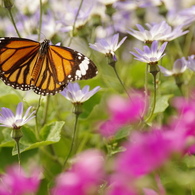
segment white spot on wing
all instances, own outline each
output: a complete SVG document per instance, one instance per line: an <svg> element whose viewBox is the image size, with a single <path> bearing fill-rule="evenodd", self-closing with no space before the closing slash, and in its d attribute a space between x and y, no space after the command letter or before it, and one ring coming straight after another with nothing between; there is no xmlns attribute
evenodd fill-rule
<svg viewBox="0 0 195 195"><path fill-rule="evenodd" d="M89 60L86 56L84 59L79 65L80 70L82 75L86 75L86 71L88 70Z"/></svg>
<svg viewBox="0 0 195 195"><path fill-rule="evenodd" d="M79 79L82 75L82 74L80 70L78 70L76 71L76 75Z"/></svg>

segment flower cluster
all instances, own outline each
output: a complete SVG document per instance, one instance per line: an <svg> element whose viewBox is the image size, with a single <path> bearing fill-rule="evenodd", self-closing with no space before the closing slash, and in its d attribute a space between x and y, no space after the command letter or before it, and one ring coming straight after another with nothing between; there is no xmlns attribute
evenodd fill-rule
<svg viewBox="0 0 195 195"><path fill-rule="evenodd" d="M195 128L195 100L194 96L195 70L194 28L195 14L195 7L194 2L181 0L128 0L124 1L114 0L83 0L79 1L59 0L22 1L2 0L0 31L0 38L0 79L4 82L0 83L1 92L0 99L0 195L48 194L57 195L93 195L97 194L108 195L138 195L195 194L194 178ZM63 90L51 97L46 93L41 96L30 92L40 87L45 91L56 92L55 87ZM94 63L98 70L98 75L92 79L84 80L95 75L89 67ZM38 43L45 39L51 40L52 45L46 46ZM8 37L19 37L20 45L16 45L15 38L9 39ZM80 72L83 72L81 81L75 82ZM11 110L16 102L20 102L16 107L16 113ZM9 166L17 161L19 165ZM28 123L33 119L35 120L28 127ZM32 162L40 166L32 166ZM15 146L9 132L15 141ZM28 47L26 43L33 44Z"/></svg>

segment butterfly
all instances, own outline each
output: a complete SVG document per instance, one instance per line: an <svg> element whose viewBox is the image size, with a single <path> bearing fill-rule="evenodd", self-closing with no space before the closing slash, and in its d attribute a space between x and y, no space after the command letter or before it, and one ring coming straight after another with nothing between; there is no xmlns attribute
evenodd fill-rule
<svg viewBox="0 0 195 195"><path fill-rule="evenodd" d="M0 78L5 84L10 86L16 89L19 89L24 91L32 89L36 93L40 95L54 95L64 89L68 83L77 80L88 79L93 77L97 75L97 68L93 62L88 58L79 52L69 48L55 45L49 45L50 41L46 39L41 43L28 39L23 38L11 37L0 38Z"/></svg>

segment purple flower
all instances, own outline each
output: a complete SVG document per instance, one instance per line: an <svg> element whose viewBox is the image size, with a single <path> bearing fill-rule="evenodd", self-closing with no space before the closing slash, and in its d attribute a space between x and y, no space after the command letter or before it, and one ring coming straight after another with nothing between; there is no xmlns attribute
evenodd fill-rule
<svg viewBox="0 0 195 195"><path fill-rule="evenodd" d="M108 108L110 115L110 119L100 124L99 131L102 135L107 137L112 136L122 127L125 125L133 123L141 118L145 108L145 104L146 104L144 100L143 94L139 93L135 94L133 94L130 99L126 99L119 96L114 96L109 99L108 104Z"/></svg>
<svg viewBox="0 0 195 195"><path fill-rule="evenodd" d="M139 31L134 30L131 28L130 27L130 31L127 32L136 38L144 42L151 42L156 40L157 41L170 41L179 37L189 32L190 31L184 31L182 30L182 26L177 26L177 27L173 29L164 21L160 22L162 23L150 24L146 24L148 30L143 27L143 26L138 24L136 25Z"/></svg>
<svg viewBox="0 0 195 195"><path fill-rule="evenodd" d="M54 18L57 19L57 24L59 24L63 27L60 30L63 32L68 32L73 30L73 25L75 25L75 28L80 28L78 27L84 26L94 13L95 8L96 6L96 2L94 1L83 1L81 8L79 8L80 2L76 1L72 1L64 0L63 3L63 4L67 6L61 6L61 4L57 3L56 4L56 0L51 0L51 1L53 12L56 15L52 17ZM75 20L76 16L77 18L75 22Z"/></svg>
<svg viewBox="0 0 195 195"><path fill-rule="evenodd" d="M89 92L90 88L88 85L87 85L81 89L78 83L69 83L65 89L61 92L60 92L65 98L73 103L73 104L82 103L86 101L96 93L100 90L100 87L98 86L93 89L90 91Z"/></svg>
<svg viewBox="0 0 195 195"><path fill-rule="evenodd" d="M167 20L170 25L174 27L179 26L183 27L182 28L182 29L186 29L187 28L195 21L195 17L192 15L188 14L188 11L190 14L190 10L186 9L180 10L182 11L177 11L174 9L175 10L170 10L167 14Z"/></svg>
<svg viewBox="0 0 195 195"><path fill-rule="evenodd" d="M36 193L38 189L40 181L39 177L40 171L40 169L34 169L29 175L24 172L25 171L18 166L16 164L15 166L9 167L5 175L1 176L0 183L0 194L3 195L12 195L12 194L16 195L20 195L27 194Z"/></svg>
<svg viewBox="0 0 195 195"><path fill-rule="evenodd" d="M134 59L150 64L154 64L158 62L165 54L164 53L165 47L166 49L167 42L163 43L160 47L159 49L158 41L153 41L150 49L148 46L144 46L143 49L143 51L137 48L133 48L137 51L137 53L133 52L129 52L136 57Z"/></svg>
<svg viewBox="0 0 195 195"><path fill-rule="evenodd" d="M113 59L117 58L115 56L115 52L123 43L127 37L124 37L118 44L119 38L119 34L116 34L112 36L104 39L100 39L99 41L94 44L91 44L90 42L90 47L95 50L106 55L106 56L110 56L111 55Z"/></svg>
<svg viewBox="0 0 195 195"><path fill-rule="evenodd" d="M25 124L33 118L35 117L34 113L36 112L34 111L30 113L29 113L31 108L32 108L31 106L29 107L23 117L23 104L24 103L20 102L17 107L15 116L13 113L10 109L3 107L2 108L0 114L0 123L3 125L0 125L1 126L3 126L11 128L17 129L24 125Z"/></svg>
<svg viewBox="0 0 195 195"><path fill-rule="evenodd" d="M104 158L101 152L97 150L88 150L84 152L79 154L73 161L74 163L71 169L67 172L63 173L57 177L55 186L52 190L52 194L55 195L57 194L60 195L68 194L77 195L95 194L104 178L103 163L104 165Z"/></svg>
<svg viewBox="0 0 195 195"><path fill-rule="evenodd" d="M184 9L179 13L184 16L188 16L195 17L195 5L194 5L189 8Z"/></svg>
<svg viewBox="0 0 195 195"><path fill-rule="evenodd" d="M181 74L186 70L187 66L188 63L184 57L180 58L182 59L177 59L174 63L173 68L172 70L168 70L165 68L159 65L158 65L160 69L160 70L164 75L165 76L176 76L180 74Z"/></svg>
<svg viewBox="0 0 195 195"><path fill-rule="evenodd" d="M195 55L190 55L192 56L188 56L188 62L187 67L193 71L195 72Z"/></svg>

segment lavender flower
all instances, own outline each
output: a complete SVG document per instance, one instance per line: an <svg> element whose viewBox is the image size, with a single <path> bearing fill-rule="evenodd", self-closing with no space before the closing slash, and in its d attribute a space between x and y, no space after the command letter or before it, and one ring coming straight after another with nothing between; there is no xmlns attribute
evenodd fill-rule
<svg viewBox="0 0 195 195"><path fill-rule="evenodd" d="M171 10L168 12L166 18L167 16L167 21L170 25L174 27L179 26L181 26L183 30L184 29L188 28L195 20L195 17L192 15L194 14L190 15L190 10L186 9L180 11L179 11L179 12L175 10Z"/></svg>
<svg viewBox="0 0 195 195"><path fill-rule="evenodd" d="M187 67L193 71L195 72L195 55L190 55L192 56L188 56L188 62Z"/></svg>
<svg viewBox="0 0 195 195"><path fill-rule="evenodd" d="M186 70L187 66L187 62L184 57L180 59L177 59L174 63L173 68L172 70L168 70L165 68L159 65L160 70L164 75L165 76L172 76L181 74Z"/></svg>
<svg viewBox="0 0 195 195"><path fill-rule="evenodd" d="M153 41L150 49L148 46L144 46L142 52L140 49L136 48L134 48L137 52L138 53L133 52L129 52L136 57L134 59L150 64L155 64L165 55L164 53L165 47L166 49L167 42L163 43L159 49L158 41Z"/></svg>
<svg viewBox="0 0 195 195"><path fill-rule="evenodd" d="M86 101L98 91L100 90L100 87L98 86L93 89L94 90L89 91L90 87L87 85L81 89L78 83L69 83L67 86L61 93L63 96L74 104L82 103Z"/></svg>
<svg viewBox="0 0 195 195"><path fill-rule="evenodd" d="M90 47L95 50L106 55L107 56L111 56L116 61L115 51L122 45L127 37L124 37L119 43L119 34L116 34L111 37L105 38L106 39L101 39L97 42L95 44L91 44L90 42Z"/></svg>
<svg viewBox="0 0 195 195"><path fill-rule="evenodd" d="M0 113L0 123L3 125L0 125L1 126L10 127L8 128L18 129L29 121L36 116L34 116L35 111L34 111L29 114L31 108L32 108L31 106L29 107L24 115L25 116L21 116L23 115L23 104L24 103L20 102L17 107L15 116L13 113L10 109L3 107Z"/></svg>
<svg viewBox="0 0 195 195"><path fill-rule="evenodd" d="M184 9L179 13L184 16L188 16L195 17L195 5L194 5L189 8Z"/></svg>
<svg viewBox="0 0 195 195"><path fill-rule="evenodd" d="M144 42L151 42L155 40L160 41L170 41L179 37L189 32L190 31L184 31L182 30L182 26L178 26L173 29L164 21L160 22L162 23L148 24L146 24L148 30L143 27L143 26L138 24L136 25L139 31L134 30L131 28L130 27L130 31L127 31L129 34L140 40Z"/></svg>

